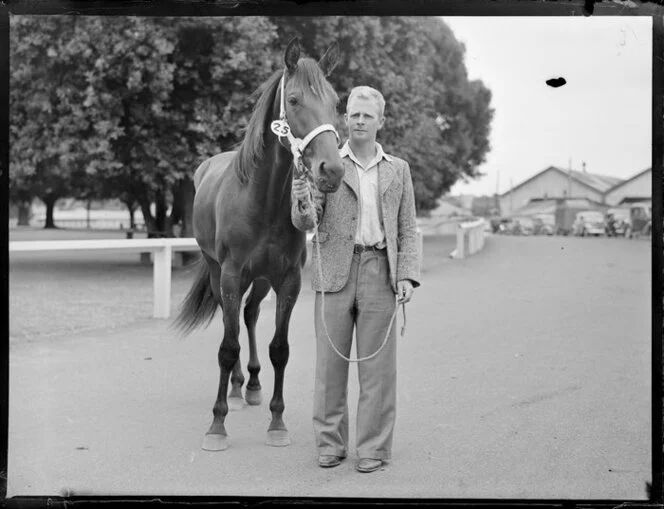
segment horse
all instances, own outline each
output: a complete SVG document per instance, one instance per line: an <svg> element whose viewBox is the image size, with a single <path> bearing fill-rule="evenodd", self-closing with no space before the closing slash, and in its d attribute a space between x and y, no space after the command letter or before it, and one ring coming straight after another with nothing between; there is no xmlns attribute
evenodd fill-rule
<svg viewBox="0 0 664 509"><path fill-rule="evenodd" d="M244 406L241 390L245 380L239 358L240 309L244 295L251 288L245 301L243 316L249 339L248 379L244 399L248 405L259 405L262 400L255 332L261 302L272 288L276 295L276 329L269 346L269 356L274 369L274 390L269 406L272 418L268 427L266 444L278 447L290 445L290 439L283 418L284 407L283 388L285 369L289 356L288 332L291 313L301 289L301 270L307 260L306 235L294 227L291 220L291 187L294 171L301 170L321 193L333 193L339 188L344 172L338 149L340 140L334 126L338 96L327 79L338 60L339 48L335 42L318 61L300 56L300 41L296 38L289 42L284 53L285 68L276 72L264 83L238 151L220 153L204 161L194 172L193 231L202 254L193 284L182 304L174 325L186 335L201 325L208 326L219 307L223 314L224 333L218 353L220 376L212 423L203 440L202 449L209 451L224 451L229 445L225 422L229 407L235 409Z"/></svg>

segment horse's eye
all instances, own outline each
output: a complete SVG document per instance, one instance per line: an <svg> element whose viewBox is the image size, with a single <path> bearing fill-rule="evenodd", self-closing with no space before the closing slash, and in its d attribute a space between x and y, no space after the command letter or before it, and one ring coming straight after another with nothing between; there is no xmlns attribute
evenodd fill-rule
<svg viewBox="0 0 664 509"><path fill-rule="evenodd" d="M292 97L292 96L288 98L288 103L291 105L297 105L298 101L296 97Z"/></svg>

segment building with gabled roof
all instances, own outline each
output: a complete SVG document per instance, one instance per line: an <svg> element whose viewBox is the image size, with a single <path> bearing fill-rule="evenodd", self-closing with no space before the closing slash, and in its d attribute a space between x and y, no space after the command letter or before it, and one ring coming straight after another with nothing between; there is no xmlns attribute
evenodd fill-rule
<svg viewBox="0 0 664 509"><path fill-rule="evenodd" d="M605 203L605 195L609 190L617 188L624 180L619 178L575 170L567 170L554 166L550 166L522 182L503 194L499 196L501 215L510 215L526 206L534 199L568 199L573 198L584 199L601 204Z"/></svg>
<svg viewBox="0 0 664 509"><path fill-rule="evenodd" d="M605 194L605 201L608 205L617 206L622 204L638 202L644 201L648 201L652 199L652 168L647 168L628 179L621 182L610 188Z"/></svg>

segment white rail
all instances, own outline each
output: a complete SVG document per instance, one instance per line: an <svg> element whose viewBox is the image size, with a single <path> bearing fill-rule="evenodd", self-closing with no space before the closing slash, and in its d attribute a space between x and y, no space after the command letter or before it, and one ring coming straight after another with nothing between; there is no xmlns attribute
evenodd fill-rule
<svg viewBox="0 0 664 509"><path fill-rule="evenodd" d="M9 243L9 252L77 251L82 250L98 250L122 252L154 252L153 271L153 317L166 319L170 317L172 251L189 251L198 249L198 244L194 238L160 238L156 239L143 239L77 240L47 241L14 241Z"/></svg>
<svg viewBox="0 0 664 509"><path fill-rule="evenodd" d="M478 219L478 220L459 224L457 228L457 240L456 249L451 253L450 257L458 259L461 259L471 255L481 250L484 245L486 223L484 219Z"/></svg>

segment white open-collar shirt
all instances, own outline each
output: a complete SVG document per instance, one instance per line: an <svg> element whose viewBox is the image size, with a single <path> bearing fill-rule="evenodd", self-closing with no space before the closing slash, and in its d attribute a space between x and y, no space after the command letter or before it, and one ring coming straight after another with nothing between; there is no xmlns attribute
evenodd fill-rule
<svg viewBox="0 0 664 509"><path fill-rule="evenodd" d="M382 249L386 246L385 234L381 219L378 182L378 163L383 159L392 162L392 157L385 153L381 145L376 142L376 155L365 167L353 153L347 141L341 149L340 154L341 158L348 156L354 164L357 173L359 190L358 202L358 219L355 237L355 243L367 246L375 246Z"/></svg>

